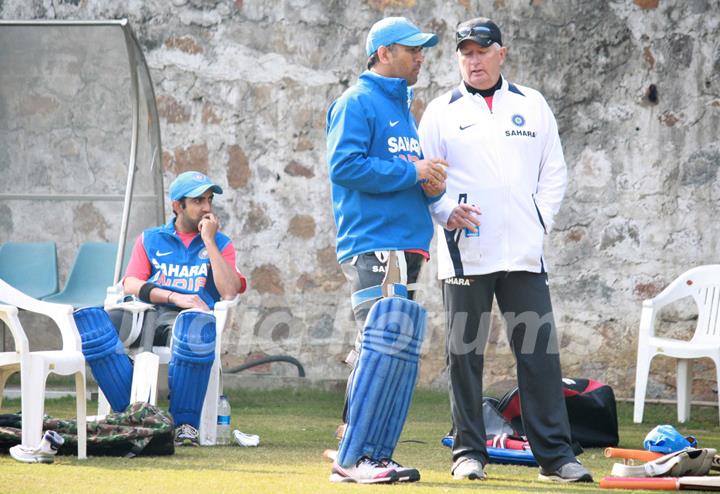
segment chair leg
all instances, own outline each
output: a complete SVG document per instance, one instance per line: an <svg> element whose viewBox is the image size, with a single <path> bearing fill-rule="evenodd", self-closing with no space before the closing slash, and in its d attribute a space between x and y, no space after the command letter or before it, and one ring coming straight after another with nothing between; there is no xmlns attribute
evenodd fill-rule
<svg viewBox="0 0 720 494"><path fill-rule="evenodd" d="M111 412L110 405L102 390L98 387L98 403L97 416L99 417L108 415Z"/></svg>
<svg viewBox="0 0 720 494"><path fill-rule="evenodd" d="M715 364L716 370L716 386L720 386L720 358L716 357L712 357ZM718 393L718 408L720 414L720 393Z"/></svg>
<svg viewBox="0 0 720 494"><path fill-rule="evenodd" d="M638 348L638 352L636 368L636 374L633 419L634 423L642 423L648 378L652 357L647 347Z"/></svg>
<svg viewBox="0 0 720 494"><path fill-rule="evenodd" d="M151 352L141 352L134 357L133 377L131 391L130 404L139 401L156 405L157 388L158 384L159 357Z"/></svg>
<svg viewBox="0 0 720 494"><path fill-rule="evenodd" d="M219 396L222 392L220 381L220 359L217 355L211 370L207 389L204 401L201 415L199 432L200 436L200 444L204 446L213 446L217 444L217 408Z"/></svg>
<svg viewBox="0 0 720 494"><path fill-rule="evenodd" d="M27 360L21 368L21 402L22 424L22 445L33 448L38 446L42 437L43 429L45 387L47 372L46 362L41 358L27 357Z"/></svg>
<svg viewBox="0 0 720 494"><path fill-rule="evenodd" d="M86 403L86 378L84 372L75 372L76 398L77 435L78 459L82 460L87 458L87 427L86 418L87 414Z"/></svg>
<svg viewBox="0 0 720 494"><path fill-rule="evenodd" d="M678 423L685 423L690 417L690 410L692 390L692 377L691 373L692 367L692 361L688 359L678 359L677 364L677 403Z"/></svg>
<svg viewBox="0 0 720 494"><path fill-rule="evenodd" d="M2 406L5 386L7 381L11 375L15 373L20 371L20 368L18 364L17 368L12 368L12 367L0 370L0 409Z"/></svg>

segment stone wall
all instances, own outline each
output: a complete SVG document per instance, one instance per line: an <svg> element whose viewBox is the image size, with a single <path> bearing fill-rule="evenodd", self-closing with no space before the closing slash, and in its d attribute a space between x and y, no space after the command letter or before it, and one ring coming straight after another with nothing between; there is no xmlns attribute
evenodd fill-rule
<svg viewBox="0 0 720 494"><path fill-rule="evenodd" d="M718 129L720 125L720 3L716 0L660 0L576 1L522 0L212 1L0 0L0 18L92 19L128 17L144 49L154 82L161 118L165 180L191 168L206 172L227 189L216 203L226 231L234 237L241 269L251 278L251 288L225 342L225 363L234 365L264 354L288 354L299 357L312 377L344 377L347 371L340 361L354 338L345 283L334 259L334 235L324 150L324 122L326 106L354 81L364 66L364 41L369 25L385 15L405 15L440 35L441 43L427 52L413 111L419 119L427 102L459 81L453 50L453 31L457 22L480 14L492 17L501 27L510 53L503 72L509 79L541 90L556 113L569 170L569 191L546 246L565 376L591 377L611 382L622 397L631 395L641 300L657 294L671 279L692 266L717 262L720 231L714 224L720 197ZM445 386L440 284L433 278L437 267L432 261L423 274L420 298L431 312L421 378L423 385ZM507 390L515 372L500 322L496 319L486 359L486 386ZM653 363L651 396L674 397L674 373L670 360ZM21 204L1 204L0 237L28 237L26 223L6 220L21 215ZM663 330L676 335L693 326L692 308L685 304L670 309L662 319ZM696 365L695 395L712 399L713 364ZM117 223L103 210L85 232L90 235ZM60 172L72 161L51 141L44 152L57 157ZM275 363L259 371L290 375L294 370ZM18 156L9 156L0 149L0 170L13 166ZM120 113L108 112L105 119L119 118Z"/></svg>

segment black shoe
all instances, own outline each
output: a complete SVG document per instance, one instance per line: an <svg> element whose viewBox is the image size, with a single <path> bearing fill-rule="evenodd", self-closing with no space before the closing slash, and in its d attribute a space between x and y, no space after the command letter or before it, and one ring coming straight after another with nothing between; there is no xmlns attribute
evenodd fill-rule
<svg viewBox="0 0 720 494"><path fill-rule="evenodd" d="M404 467L390 458L380 459L378 462L386 467L391 468L395 470L398 476L398 482L415 482L420 480L420 474L417 469L408 467Z"/></svg>

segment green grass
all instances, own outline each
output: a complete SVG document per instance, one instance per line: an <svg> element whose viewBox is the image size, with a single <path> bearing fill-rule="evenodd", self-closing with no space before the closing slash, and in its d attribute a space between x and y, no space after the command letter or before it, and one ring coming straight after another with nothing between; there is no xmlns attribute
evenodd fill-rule
<svg viewBox="0 0 720 494"><path fill-rule="evenodd" d="M366 492L461 493L481 490L496 492L588 492L598 490L598 485L557 485L537 481L537 468L491 465L486 468L490 480L479 483L453 481L449 474L450 452L438 442L449 427L449 406L445 393L418 392L396 453L397 461L420 468L422 481L411 485L369 486L328 483L330 465L322 461L321 454L325 448L335 447L334 434L342 401L342 394L310 390L290 391L237 391L229 392L233 415L233 428L261 435L261 446L257 448L226 447L179 448L174 456L126 458L92 457L82 462L71 456L59 456L53 465L30 465L17 463L7 455L0 456L0 492L86 493L105 492L231 493L307 493ZM618 404L620 421L621 447L640 448L645 434L657 423L675 423L675 407L664 405L647 405L644 425L632 424L632 404ZM693 407L693 420L680 428L683 433L696 435L702 446L720 447L720 431L717 408L711 407ZM585 465L592 470L597 480L609 474L613 461L603 457L601 449L588 449L581 457ZM47 413L61 417L74 416L74 401L70 399L47 400ZM19 410L19 400L5 400L0 414ZM89 403L89 410L95 410L95 403Z"/></svg>

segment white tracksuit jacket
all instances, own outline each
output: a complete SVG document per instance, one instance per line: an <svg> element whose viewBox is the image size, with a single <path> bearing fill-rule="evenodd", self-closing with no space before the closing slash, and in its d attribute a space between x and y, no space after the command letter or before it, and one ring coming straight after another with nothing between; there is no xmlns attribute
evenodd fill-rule
<svg viewBox="0 0 720 494"><path fill-rule="evenodd" d="M536 90L510 83L503 78L502 87L494 93L491 112L483 96L469 94L463 84L435 99L426 108L419 127L420 144L426 158L443 158L449 163L446 195L429 207L438 226L438 245L439 279L485 274L500 271L526 271L539 273L547 271L543 257L543 235L549 232L564 195L567 182L567 173L555 118L543 96ZM481 209L479 235L466 231L449 231L445 229L449 215L458 202L473 204Z"/></svg>

